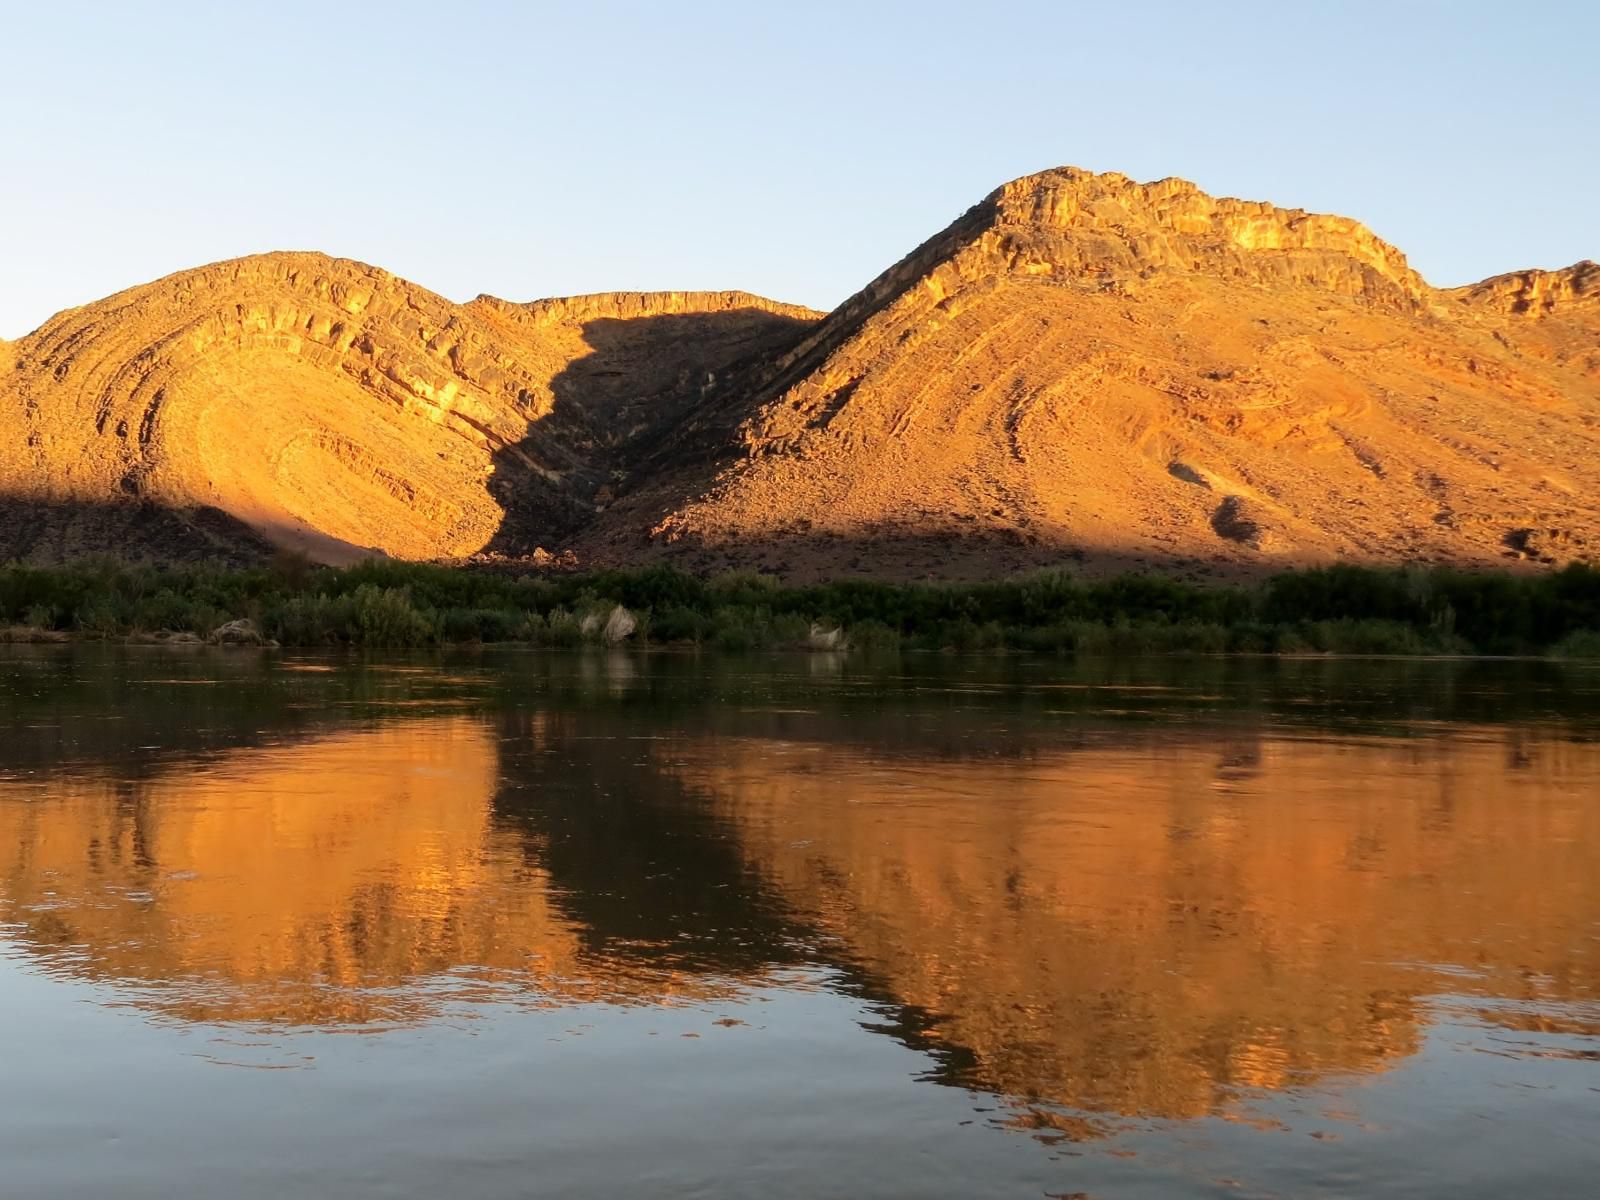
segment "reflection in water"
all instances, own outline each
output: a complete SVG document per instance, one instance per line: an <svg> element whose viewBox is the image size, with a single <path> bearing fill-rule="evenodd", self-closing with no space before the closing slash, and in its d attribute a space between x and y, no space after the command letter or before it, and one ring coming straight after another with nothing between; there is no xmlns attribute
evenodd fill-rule
<svg viewBox="0 0 1600 1200"><path fill-rule="evenodd" d="M1128 1115L1190 1117L1224 1108L1237 1090L1305 1086L1326 1073L1375 1071L1418 1050L1434 992L1514 1000L1489 1020L1543 1022L1564 1003L1600 1001L1600 961L1594 939L1572 936L1600 921L1595 869L1600 855L1600 761L1592 748L1471 730L1425 743L1363 738L1336 743L1245 734L1148 738L1000 762L867 754L837 745L752 741L675 748L681 775L712 795L747 853L793 906L833 936L869 981L912 1013L907 1035L940 1049L944 1079L1033 1101Z"/></svg>
<svg viewBox="0 0 1600 1200"><path fill-rule="evenodd" d="M8 787L0 804L0 867L12 937L48 955L56 967L143 986L138 1001L187 1020L322 1025L417 1020L478 986L500 1000L514 984L532 1002L669 1000L684 992L705 997L719 985L711 976L584 953L586 931L560 911L547 870L539 864L537 835L492 819L500 764L497 733L480 718L429 718L318 737L291 746L234 751L185 770L132 782L101 774ZM527 731L538 753L539 720Z"/></svg>
<svg viewBox="0 0 1600 1200"><path fill-rule="evenodd" d="M442 671L422 664L290 664L213 657L183 661L11 663L9 705L20 718L0 757L0 936L52 979L90 981L116 1003L182 1026L357 1031L426 1030L450 1012L697 1004L818 989L859 999L872 1014L852 1036L897 1041L923 1055L923 1079L998 1098L1005 1112L989 1119L1055 1144L1116 1132L1130 1121L1263 1120L1261 1100L1381 1078L1418 1061L1440 1021L1477 1023L1479 1049L1532 1061L1595 1059L1600 1014L1600 744L1584 738L1596 726L1562 681L1523 689L1540 711L1493 722L1506 689L1447 673L1425 687L1370 676L1207 674L994 677L941 665L909 678L854 677L846 664L806 660L792 673L621 657L492 661ZM816 1047L800 1039L780 1070L802 1080Z"/></svg>

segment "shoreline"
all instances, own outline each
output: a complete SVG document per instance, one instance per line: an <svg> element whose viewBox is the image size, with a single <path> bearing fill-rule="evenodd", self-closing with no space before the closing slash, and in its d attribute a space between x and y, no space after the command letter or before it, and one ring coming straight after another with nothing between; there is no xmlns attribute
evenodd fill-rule
<svg viewBox="0 0 1600 1200"><path fill-rule="evenodd" d="M0 644L43 644L101 641L169 646L219 644L294 648L417 648L466 645L695 647L725 651L915 652L1077 656L1184 655L1600 659L1600 569L1585 564L1537 575L1427 568L1325 567L1285 572L1251 584L1206 584L1149 574L1087 580L1061 569L978 583L896 583L852 579L798 586L752 572L705 578L667 569L512 576L485 568L385 561L333 569L289 558L266 568L158 567L96 561L61 567L0 566Z"/></svg>
<svg viewBox="0 0 1600 1200"><path fill-rule="evenodd" d="M502 651L565 654L620 654L658 656L751 654L762 656L806 655L847 657L861 653L849 646L825 650L803 645L771 645L752 650L723 650L694 642L552 645L517 640L432 643L409 646L367 647L355 644L289 645L268 641L258 644L224 643L181 634L141 633L107 636L0 626L0 648L52 646L69 647L103 646L125 649L182 649L195 651L274 652L294 657L313 655L353 657L374 653ZM1212 651L1188 650L1060 653L1055 654L1004 649L964 650L906 647L893 652L914 657L1038 660L1059 659L1173 659L1293 662L1336 662L1517 663L1600 668L1600 654L1586 655L1472 653L1468 652L1372 653L1330 651Z"/></svg>

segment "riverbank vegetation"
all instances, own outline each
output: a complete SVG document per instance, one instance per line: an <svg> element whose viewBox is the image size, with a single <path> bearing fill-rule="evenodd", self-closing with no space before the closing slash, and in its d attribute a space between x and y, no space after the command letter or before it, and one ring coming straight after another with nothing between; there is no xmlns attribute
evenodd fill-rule
<svg viewBox="0 0 1600 1200"><path fill-rule="evenodd" d="M1583 564L1540 575L1337 566L1287 572L1251 585L1205 585L1146 575L1087 582L1061 571L969 584L897 583L850 580L799 586L748 573L704 579L668 569L515 575L487 568L373 561L343 569L320 568L286 555L270 566L246 570L199 567L160 568L95 561L61 568L0 566L0 639L125 638L152 640L270 640L285 646L415 647L442 644L519 642L551 647L610 641L739 650L792 647L981 652L1144 653L1543 654L1600 658L1600 570Z"/></svg>

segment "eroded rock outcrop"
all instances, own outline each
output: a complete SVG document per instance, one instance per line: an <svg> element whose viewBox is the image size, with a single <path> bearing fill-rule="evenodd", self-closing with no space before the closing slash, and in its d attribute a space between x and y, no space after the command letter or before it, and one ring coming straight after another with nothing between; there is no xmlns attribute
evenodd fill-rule
<svg viewBox="0 0 1600 1200"><path fill-rule="evenodd" d="M1586 260L1558 271L1528 270L1500 275L1451 292L1465 302L1507 313L1540 316L1558 313L1569 314L1578 308L1600 309L1600 263Z"/></svg>

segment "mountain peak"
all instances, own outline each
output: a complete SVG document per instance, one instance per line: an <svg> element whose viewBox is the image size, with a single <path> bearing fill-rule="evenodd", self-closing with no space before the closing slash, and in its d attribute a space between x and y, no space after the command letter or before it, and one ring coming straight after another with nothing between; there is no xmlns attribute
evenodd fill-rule
<svg viewBox="0 0 1600 1200"><path fill-rule="evenodd" d="M1029 274L1066 274L1092 279L1128 281L1164 272L1209 273L1274 285L1297 284L1401 306L1421 306L1431 291L1400 251L1351 218L1281 208L1266 202L1213 197L1186 180L1173 177L1141 184L1118 172L1098 174L1071 166L1022 177L998 188L978 208L988 208L995 231L1006 231L1007 268Z"/></svg>

